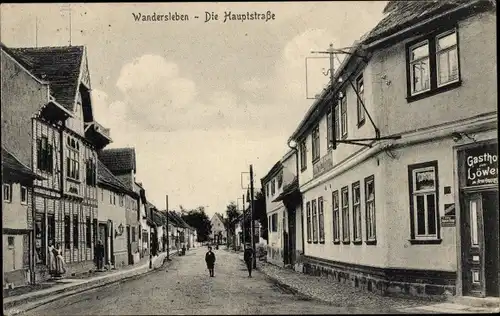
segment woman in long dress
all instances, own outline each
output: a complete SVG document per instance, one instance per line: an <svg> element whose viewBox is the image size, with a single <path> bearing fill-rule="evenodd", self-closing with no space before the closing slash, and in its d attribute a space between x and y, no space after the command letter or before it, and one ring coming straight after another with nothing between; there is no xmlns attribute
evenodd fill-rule
<svg viewBox="0 0 500 316"><path fill-rule="evenodd" d="M55 250L55 248L52 241L49 241L48 254L48 263L49 273L51 276L55 276L57 274L57 270L56 259L57 253Z"/></svg>
<svg viewBox="0 0 500 316"><path fill-rule="evenodd" d="M64 259L62 255L62 251L59 243L57 243L55 248L54 249L55 260L56 266L56 272L57 276L60 276L66 272L65 269L65 264Z"/></svg>

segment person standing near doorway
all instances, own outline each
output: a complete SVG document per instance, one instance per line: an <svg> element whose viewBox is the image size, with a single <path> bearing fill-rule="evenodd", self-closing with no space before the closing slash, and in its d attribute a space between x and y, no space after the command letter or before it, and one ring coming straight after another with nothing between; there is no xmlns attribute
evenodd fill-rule
<svg viewBox="0 0 500 316"><path fill-rule="evenodd" d="M216 260L215 255L212 251L212 247L210 246L208 247L208 251L206 254L205 258L206 264L210 274L210 277L214 277L214 268L215 262Z"/></svg>
<svg viewBox="0 0 500 316"><path fill-rule="evenodd" d="M95 247L95 256L97 268L98 271L102 271L103 267L104 251L104 247L101 240L100 239Z"/></svg>
<svg viewBox="0 0 500 316"><path fill-rule="evenodd" d="M244 260L246 264L249 275L249 277L251 277L253 265L253 257L254 255L252 247L248 244L246 244L245 247L244 256Z"/></svg>

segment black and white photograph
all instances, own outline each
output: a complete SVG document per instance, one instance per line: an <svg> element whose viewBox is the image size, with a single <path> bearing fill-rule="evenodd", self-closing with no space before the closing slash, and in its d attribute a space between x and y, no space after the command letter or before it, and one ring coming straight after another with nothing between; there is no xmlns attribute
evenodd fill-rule
<svg viewBox="0 0 500 316"><path fill-rule="evenodd" d="M1 3L0 14L3 315L195 315L484 314L500 313L500 272L496 0L394 0L386 1L130 2L66 3Z"/></svg>

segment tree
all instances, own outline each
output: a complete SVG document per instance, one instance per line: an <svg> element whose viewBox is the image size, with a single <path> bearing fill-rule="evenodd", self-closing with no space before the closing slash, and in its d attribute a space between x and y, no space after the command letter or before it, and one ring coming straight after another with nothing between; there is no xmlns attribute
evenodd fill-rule
<svg viewBox="0 0 500 316"><path fill-rule="evenodd" d="M188 211L184 210L184 213L180 215L184 221L189 225L196 229L197 233L198 242L208 241L212 228L211 222L208 216L205 212L204 206L199 206L198 208Z"/></svg>
<svg viewBox="0 0 500 316"><path fill-rule="evenodd" d="M231 228L230 225L234 220L240 216L240 213L238 209L237 210L237 206L233 200L230 204L227 205L226 210L226 223L225 223L227 228Z"/></svg>
<svg viewBox="0 0 500 316"><path fill-rule="evenodd" d="M256 193L254 202L255 212L255 219L258 220L262 228L262 232L261 237L266 240L268 240L268 220L266 206L266 201L264 192L261 190Z"/></svg>

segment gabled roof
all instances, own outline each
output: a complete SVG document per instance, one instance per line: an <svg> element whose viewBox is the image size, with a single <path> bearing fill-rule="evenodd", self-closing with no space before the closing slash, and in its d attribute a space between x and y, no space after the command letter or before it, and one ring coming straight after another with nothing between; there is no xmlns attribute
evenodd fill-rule
<svg viewBox="0 0 500 316"><path fill-rule="evenodd" d="M109 186L121 192L126 193L130 195L136 195L138 194L128 189L127 187L121 180L114 176L112 172L98 159L97 174L98 172L98 183Z"/></svg>
<svg viewBox="0 0 500 316"><path fill-rule="evenodd" d="M21 60L28 70L38 78L45 81L49 81L51 93L63 107L70 111L74 111L74 106L80 72L80 68L84 54L84 46L63 46L59 47L19 48L10 48L10 51L17 56L17 59Z"/></svg>
<svg viewBox="0 0 500 316"><path fill-rule="evenodd" d="M216 212L214 215L214 217L218 218L221 222L222 224L226 224L225 223L224 219L222 215Z"/></svg>
<svg viewBox="0 0 500 316"><path fill-rule="evenodd" d="M11 153L2 146L1 151L1 157L2 173L10 173L20 175L24 177L30 178L32 180L36 179L39 180L43 180L44 178L34 173L29 167L25 165L19 160Z"/></svg>
<svg viewBox="0 0 500 316"><path fill-rule="evenodd" d="M385 17L370 31L365 39L365 43L370 43L388 36L405 29L439 14L465 6L491 5L491 1L485 0L440 0L438 1L389 1L384 9Z"/></svg>
<svg viewBox="0 0 500 316"><path fill-rule="evenodd" d="M99 157L106 166L114 173L119 174L132 171L136 172L136 159L135 148L115 148L103 150L99 152Z"/></svg>
<svg viewBox="0 0 500 316"><path fill-rule="evenodd" d="M273 176L280 170L283 168L282 162L280 161L279 161L274 164L274 165L266 175L262 178L261 179L261 184L264 188L265 185L270 179Z"/></svg>
<svg viewBox="0 0 500 316"><path fill-rule="evenodd" d="M161 226L165 224L166 223L166 219L164 217L162 213L155 209L153 209L152 212L152 219L154 223L158 226Z"/></svg>

